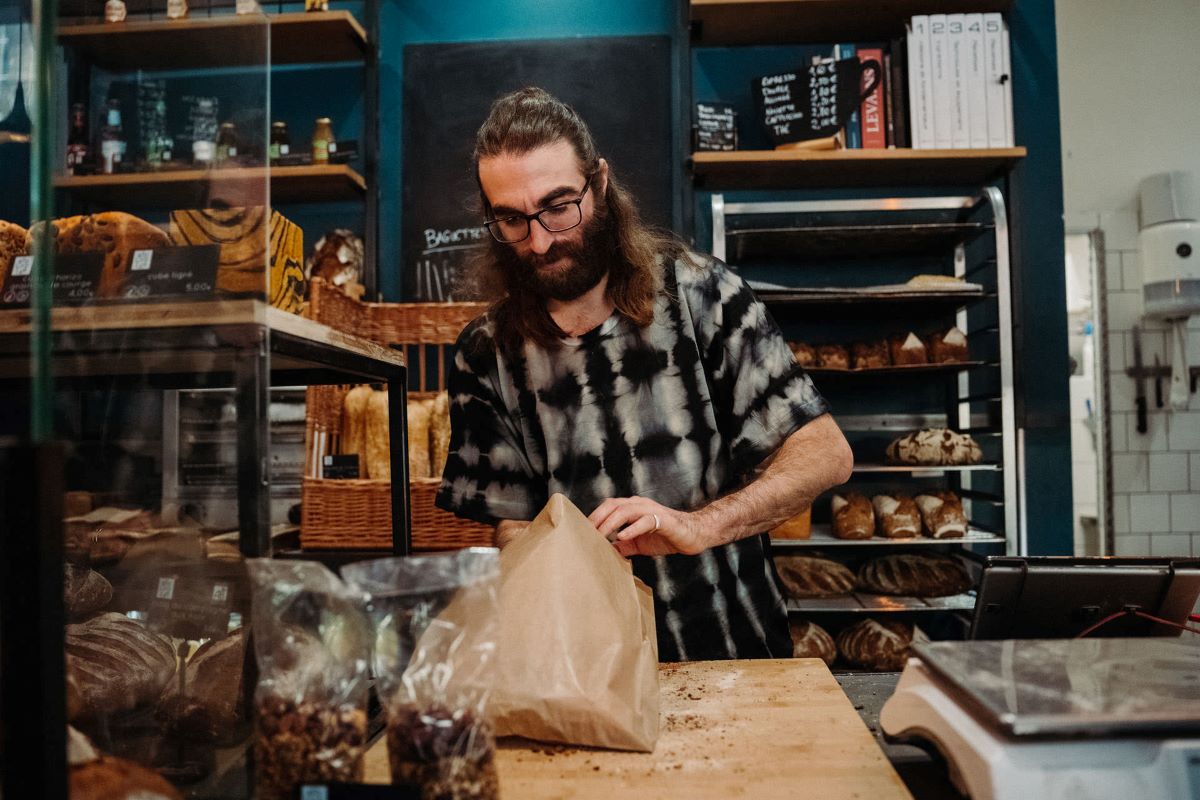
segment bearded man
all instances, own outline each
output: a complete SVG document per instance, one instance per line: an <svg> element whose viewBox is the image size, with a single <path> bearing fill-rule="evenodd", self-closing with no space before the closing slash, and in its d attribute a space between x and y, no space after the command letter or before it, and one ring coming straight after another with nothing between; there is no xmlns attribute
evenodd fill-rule
<svg viewBox="0 0 1200 800"><path fill-rule="evenodd" d="M806 509L820 493L849 479L853 455L821 395L798 365L774 322L743 281L723 264L645 226L576 112L541 89L527 88L497 99L477 135L474 160L491 243L476 276L493 304L460 335L450 380L452 439L437 505L460 516L495 525L498 546L514 540L556 491L565 494L618 549L653 592L661 661L791 656L786 610L775 579L766 531Z"/></svg>

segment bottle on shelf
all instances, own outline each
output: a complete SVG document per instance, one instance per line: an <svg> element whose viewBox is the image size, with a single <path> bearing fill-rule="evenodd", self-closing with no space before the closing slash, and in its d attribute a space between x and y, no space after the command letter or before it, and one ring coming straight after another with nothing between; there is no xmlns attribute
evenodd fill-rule
<svg viewBox="0 0 1200 800"><path fill-rule="evenodd" d="M269 144L269 153L271 162L275 164L281 157L289 155L290 151L290 139L286 122L277 121L272 123Z"/></svg>
<svg viewBox="0 0 1200 800"><path fill-rule="evenodd" d="M106 174L111 174L117 171L125 156L127 145L123 133L120 101L116 98L110 98L107 105L106 120L100 131L100 149L101 171Z"/></svg>
<svg viewBox="0 0 1200 800"><path fill-rule="evenodd" d="M68 137L66 159L66 174L74 174L90 161L92 152L88 133L86 106L82 103L74 103L72 107L70 128Z"/></svg>
<svg viewBox="0 0 1200 800"><path fill-rule="evenodd" d="M224 122L220 127L216 140L215 162L217 166L224 165L237 157L238 153L236 128L233 122Z"/></svg>
<svg viewBox="0 0 1200 800"><path fill-rule="evenodd" d="M105 21L108 23L117 23L122 22L126 19L127 9L125 2L122 0L107 0L104 7Z"/></svg>
<svg viewBox="0 0 1200 800"><path fill-rule="evenodd" d="M332 130L330 118L323 117L316 120L312 138L312 164L328 164L332 153L336 152L336 143Z"/></svg>

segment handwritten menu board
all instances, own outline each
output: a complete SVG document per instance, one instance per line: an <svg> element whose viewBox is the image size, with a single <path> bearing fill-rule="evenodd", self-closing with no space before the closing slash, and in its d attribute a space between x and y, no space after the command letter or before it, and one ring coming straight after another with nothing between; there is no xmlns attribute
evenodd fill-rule
<svg viewBox="0 0 1200 800"><path fill-rule="evenodd" d="M737 121L737 113L732 105L720 103L697 103L695 107L695 120L693 149L699 151L732 151L737 149L738 144Z"/></svg>
<svg viewBox="0 0 1200 800"><path fill-rule="evenodd" d="M770 139L776 146L834 135L842 125L839 109L839 61L824 60L797 71L755 78L753 89L760 119Z"/></svg>

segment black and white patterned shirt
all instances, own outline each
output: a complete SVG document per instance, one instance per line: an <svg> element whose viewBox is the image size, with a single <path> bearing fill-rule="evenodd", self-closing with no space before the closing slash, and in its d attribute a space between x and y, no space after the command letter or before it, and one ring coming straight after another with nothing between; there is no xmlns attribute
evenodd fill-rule
<svg viewBox="0 0 1200 800"><path fill-rule="evenodd" d="M587 516L606 498L640 495L677 510L694 510L745 483L753 469L774 452L791 433L829 410L827 403L795 361L776 324L742 280L715 259L692 254L667 268L652 324L641 329L617 312L596 329L548 350L526 341L520 357L508 358L498 350L493 321L484 314L461 333L449 382L452 432L450 454L436 502L443 509L484 523L534 519L553 493L562 492ZM633 557L634 573L654 591L661 661L791 656L791 644L785 611L763 534L709 550L697 556Z"/></svg>

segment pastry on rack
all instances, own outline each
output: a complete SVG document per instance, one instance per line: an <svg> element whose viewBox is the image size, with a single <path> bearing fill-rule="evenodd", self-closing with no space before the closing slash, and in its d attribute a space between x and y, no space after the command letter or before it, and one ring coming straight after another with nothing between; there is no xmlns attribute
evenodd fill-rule
<svg viewBox="0 0 1200 800"><path fill-rule="evenodd" d="M929 361L926 345L915 333L911 332L905 335L892 336L889 340L889 346L892 365L899 366L925 364Z"/></svg>
<svg viewBox="0 0 1200 800"><path fill-rule="evenodd" d="M906 285L914 289L962 289L965 282L963 278L948 275L920 274L914 276L906 282Z"/></svg>
<svg viewBox="0 0 1200 800"><path fill-rule="evenodd" d="M836 344L822 344L817 347L817 356L818 366L825 369L832 369L845 370L850 368L850 360L848 351L845 346Z"/></svg>
<svg viewBox="0 0 1200 800"><path fill-rule="evenodd" d="M837 636L837 647L844 659L857 667L875 671L898 671L903 669L907 660L913 637L913 626L897 621L881 621L869 618L843 629Z"/></svg>
<svg viewBox="0 0 1200 800"><path fill-rule="evenodd" d="M953 492L931 492L916 496L916 503L920 511L926 534L934 539L966 537L968 524L960 499Z"/></svg>
<svg viewBox="0 0 1200 800"><path fill-rule="evenodd" d="M950 557L909 554L895 554L874 559L863 564L858 573L858 582L862 590L879 594L919 597L937 597L961 594L971 588L971 579L963 565L956 559Z"/></svg>
<svg viewBox="0 0 1200 800"><path fill-rule="evenodd" d="M881 495L874 496L872 503L875 515L876 528L884 537L894 539L918 537L921 532L921 519L917 505L912 498L904 495Z"/></svg>
<svg viewBox="0 0 1200 800"><path fill-rule="evenodd" d="M797 342L788 342L788 345L792 352L797 363L803 367L807 368L817 366L817 356L815 348L807 343Z"/></svg>
<svg viewBox="0 0 1200 800"><path fill-rule="evenodd" d="M870 501L860 493L850 492L845 495L835 494L832 499L832 530L836 538L849 540L868 539L874 535L875 529L874 512Z"/></svg>
<svg viewBox="0 0 1200 800"><path fill-rule="evenodd" d="M960 466L978 464L982 459L982 451L978 443L968 434L960 433L943 428L921 430L898 438L887 446L885 454L887 463L920 466Z"/></svg>
<svg viewBox="0 0 1200 800"><path fill-rule="evenodd" d="M776 568L786 594L795 599L829 597L847 594L853 591L856 581L854 573L844 565L834 560L808 556L776 556L774 560Z"/></svg>
<svg viewBox="0 0 1200 800"><path fill-rule="evenodd" d="M865 369L880 368L890 366L891 362L888 343L884 340L874 342L857 342L853 344L851 349L852 365L854 369Z"/></svg>
<svg viewBox="0 0 1200 800"><path fill-rule="evenodd" d="M928 350L930 363L956 363L968 361L969 356L967 338L963 331L955 326L944 332L933 333L929 338Z"/></svg>
<svg viewBox="0 0 1200 800"><path fill-rule="evenodd" d="M789 623L793 644L793 658L821 658L827 665L831 667L837 656L837 650L834 640L826 630L812 622L805 620L794 620Z"/></svg>

